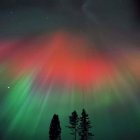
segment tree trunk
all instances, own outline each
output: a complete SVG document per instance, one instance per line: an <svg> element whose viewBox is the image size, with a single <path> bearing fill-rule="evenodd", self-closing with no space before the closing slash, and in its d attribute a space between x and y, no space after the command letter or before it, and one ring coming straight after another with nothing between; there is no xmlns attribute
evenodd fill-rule
<svg viewBox="0 0 140 140"><path fill-rule="evenodd" d="M77 137L76 132L76 128L75 130L75 140L76 140Z"/></svg>

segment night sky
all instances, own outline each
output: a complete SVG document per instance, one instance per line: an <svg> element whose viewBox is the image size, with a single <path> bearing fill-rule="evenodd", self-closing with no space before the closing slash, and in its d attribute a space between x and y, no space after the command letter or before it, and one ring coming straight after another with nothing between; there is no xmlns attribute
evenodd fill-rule
<svg viewBox="0 0 140 140"><path fill-rule="evenodd" d="M79 116L82 109L85 108L90 118L93 127L94 137L95 140L140 140L140 2L137 0L50 0L0 0L0 140L47 140L50 122L54 113L58 114L60 118L62 130L62 140L73 140L67 127L69 119L68 117L72 111L77 110Z"/></svg>

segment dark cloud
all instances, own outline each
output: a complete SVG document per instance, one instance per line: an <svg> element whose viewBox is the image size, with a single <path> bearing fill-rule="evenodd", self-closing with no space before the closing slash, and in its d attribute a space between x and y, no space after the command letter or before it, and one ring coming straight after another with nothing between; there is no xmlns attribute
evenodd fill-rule
<svg viewBox="0 0 140 140"><path fill-rule="evenodd" d="M136 19L138 22L139 24L140 22L140 1L139 0L135 0L133 1L134 3L134 10L136 15Z"/></svg>
<svg viewBox="0 0 140 140"><path fill-rule="evenodd" d="M139 19L139 0L107 0L109 1L101 0L1 0L0 3L0 36L15 36L45 32L49 30L53 30L61 28L71 28L75 30L94 31L111 31L116 30L121 36L123 31L127 34L132 31L138 31L139 25L138 19Z"/></svg>
<svg viewBox="0 0 140 140"><path fill-rule="evenodd" d="M60 0L1 0L1 8L3 5L4 9L5 7L9 7L24 6L41 6L39 5L44 6L52 6L56 5L59 1Z"/></svg>
<svg viewBox="0 0 140 140"><path fill-rule="evenodd" d="M0 5L2 9L2 7L5 8L16 7L20 6L24 7L25 6L35 6L39 7L54 8L61 7L62 5L65 6L63 5L68 6L70 6L80 9L85 2L87 0L1 0Z"/></svg>

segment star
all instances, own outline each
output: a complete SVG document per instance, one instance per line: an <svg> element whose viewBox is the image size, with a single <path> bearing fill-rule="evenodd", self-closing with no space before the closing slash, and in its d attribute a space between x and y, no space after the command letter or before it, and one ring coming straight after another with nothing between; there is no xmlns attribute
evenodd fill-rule
<svg viewBox="0 0 140 140"><path fill-rule="evenodd" d="M10 86L6 87L9 89L10 89Z"/></svg>
<svg viewBox="0 0 140 140"><path fill-rule="evenodd" d="M47 20L50 18L46 17Z"/></svg>
<svg viewBox="0 0 140 140"><path fill-rule="evenodd" d="M12 15L14 14L14 11L11 11L9 12L11 16Z"/></svg>

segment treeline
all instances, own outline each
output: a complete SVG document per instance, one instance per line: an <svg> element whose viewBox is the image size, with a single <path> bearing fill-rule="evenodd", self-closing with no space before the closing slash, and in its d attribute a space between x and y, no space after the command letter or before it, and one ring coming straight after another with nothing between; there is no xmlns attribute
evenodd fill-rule
<svg viewBox="0 0 140 140"><path fill-rule="evenodd" d="M76 111L73 111L69 117L69 122L68 126L66 126L70 131L70 133L73 137L74 140L78 140L76 139L79 138L79 140L87 140L92 139L94 135L91 131L92 125L91 127L91 123L89 117L89 116L83 108L80 118L78 115ZM50 124L49 135L49 140L61 140L61 127L59 117L58 115L54 114L53 118L52 119Z"/></svg>

